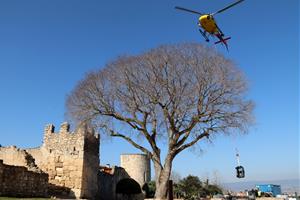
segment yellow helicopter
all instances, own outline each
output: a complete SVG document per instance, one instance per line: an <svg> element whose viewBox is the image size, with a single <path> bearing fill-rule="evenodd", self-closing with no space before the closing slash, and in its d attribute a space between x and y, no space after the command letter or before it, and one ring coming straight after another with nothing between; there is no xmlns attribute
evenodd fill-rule
<svg viewBox="0 0 300 200"><path fill-rule="evenodd" d="M185 11L199 15L200 15L198 22L199 30L200 32L207 42L209 42L209 36L217 37L220 40L214 43L216 44L221 43L225 45L227 50L228 50L227 40L231 39L231 37L224 38L224 35L220 28L218 26L213 16L224 11L240 3L245 0L238 0L238 1L231 4L213 13L209 14L200 13L200 12L188 9L181 7L176 6L175 8L179 10ZM201 28L202 26L203 30Z"/></svg>

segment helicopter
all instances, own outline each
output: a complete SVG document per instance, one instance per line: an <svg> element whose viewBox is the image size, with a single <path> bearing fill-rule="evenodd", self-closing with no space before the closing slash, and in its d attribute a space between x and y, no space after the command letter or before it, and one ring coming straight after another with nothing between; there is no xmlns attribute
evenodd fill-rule
<svg viewBox="0 0 300 200"><path fill-rule="evenodd" d="M235 2L213 13L207 14L202 13L197 11L192 10L181 7L176 6L175 9L176 9L188 12L195 14L200 15L198 22L199 30L202 36L205 38L206 42L209 42L209 36L216 37L220 40L214 43L217 44L221 43L225 45L227 50L228 50L228 47L227 40L231 39L231 37L224 38L224 34L220 28L218 26L215 19L214 18L215 15L221 13L226 10L240 3L245 0L239 0Z"/></svg>

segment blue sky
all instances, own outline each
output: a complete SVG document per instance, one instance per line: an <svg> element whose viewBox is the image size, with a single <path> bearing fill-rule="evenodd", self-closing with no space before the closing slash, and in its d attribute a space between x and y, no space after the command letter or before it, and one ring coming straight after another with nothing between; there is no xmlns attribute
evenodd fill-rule
<svg viewBox="0 0 300 200"><path fill-rule="evenodd" d="M137 54L163 44L186 42L205 43L197 29L197 16L174 10L175 5L181 6L204 12L213 12L232 2L232 0L170 0L160 1L132 0L128 1L116 0L83 1L77 0L28 1L0 0L0 89L1 93L0 104L0 142L3 146L14 145L21 147L33 147L41 145L44 125L51 122L58 127L65 119L65 102L66 96L84 76L90 70L98 69L117 56L125 54ZM230 182L252 180L270 180L299 178L299 2L295 0L247 0L228 11L216 16L219 25L225 34L233 38L229 41L229 53L223 47L209 44L236 62L245 73L250 85L249 96L256 104L255 112L256 123L247 136L221 136L214 139L212 144L206 142L201 143L204 153L185 151L174 160L174 170L183 176L191 174L204 178L208 176L212 178L216 173L220 182ZM101 143L101 163L119 164L119 155L123 153L138 152L120 139ZM239 149L241 156L241 163L246 169L246 178L242 180L235 179L235 148Z"/></svg>

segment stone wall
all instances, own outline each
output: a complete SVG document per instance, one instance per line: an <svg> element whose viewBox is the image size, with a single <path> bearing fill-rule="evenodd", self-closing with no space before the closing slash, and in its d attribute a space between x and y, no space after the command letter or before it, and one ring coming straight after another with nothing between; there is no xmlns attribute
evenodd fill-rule
<svg viewBox="0 0 300 200"><path fill-rule="evenodd" d="M99 136L91 131L84 125L73 132L69 132L69 123L63 123L60 128L59 132L55 133L55 127L51 124L46 126L44 134L44 142L39 151L33 150L33 155L36 155L36 162L38 167L49 174L49 181L53 186L51 192L55 194L64 194L62 196L82 198L93 198L98 189L97 178L97 171L99 164Z"/></svg>
<svg viewBox="0 0 300 200"><path fill-rule="evenodd" d="M0 196L4 196L25 197L43 197L47 196L48 182L48 174L38 171L31 171L24 167L18 166L14 166L3 164L3 160L0 160Z"/></svg>
<svg viewBox="0 0 300 200"><path fill-rule="evenodd" d="M24 149L27 153L31 155L35 160L36 165L40 165L40 163L39 162L45 159L44 157L45 153L43 153L43 148L39 147L35 148L32 148Z"/></svg>
<svg viewBox="0 0 300 200"><path fill-rule="evenodd" d="M140 184L140 185L142 189L143 185L151 180L151 175L150 160L148 156L144 154L122 154L120 158L121 162L121 167L123 167L129 175L129 176L135 180Z"/></svg>
<svg viewBox="0 0 300 200"><path fill-rule="evenodd" d="M43 145L37 148L33 148L22 150L15 147L0 147L0 159L3 159L5 164L20 166L24 166L29 169L33 168L41 170L49 175L49 194L52 196L65 197L69 198L73 197L80 198L86 198L93 199L97 193L98 189L98 182L99 152L99 136L86 126L81 126L73 132L70 132L68 123L63 123L60 128L59 132L55 133L55 127L51 124L45 127Z"/></svg>
<svg viewBox="0 0 300 200"><path fill-rule="evenodd" d="M98 192L100 185L99 187L98 180L98 174L100 162L99 157L99 135L95 135L92 131L92 134L86 134L84 138L84 149L83 166L82 177L83 175L82 182L82 197L94 197ZM85 130L80 130L83 131ZM88 132L90 131L85 131Z"/></svg>
<svg viewBox="0 0 300 200"><path fill-rule="evenodd" d="M116 187L120 180L127 178L132 178L140 184L141 188L146 183L150 181L150 160L146 155L140 154L131 154L121 155L121 167L116 167L110 168L109 172L99 170L99 135L95 134L93 130L86 126L80 126L73 132L70 131L70 127L68 123L63 123L57 133L53 124L50 124L45 127L43 144L39 147L26 149L19 149L14 146L8 147L0 147L0 159L5 160L1 163L0 174L0 195L5 195L20 196L24 197L29 196L44 196L48 186L48 195L57 197L94 199L100 197L100 199L109 200L124 199L125 197L116 194ZM141 199L144 194L138 194L134 198ZM9 181L11 176L13 180Z"/></svg>
<svg viewBox="0 0 300 200"><path fill-rule="evenodd" d="M62 194L63 196L76 197L81 197L82 180L83 162L83 158L84 134L78 134L70 133L68 124L62 124L59 132L55 134L54 129L55 129L53 125L47 125L45 129L44 138L43 144L41 148L41 152L43 156L41 158L37 157L36 162L41 169L49 174L49 181L52 185L58 187L51 187L50 190L52 193L57 195ZM65 187L67 189L62 189Z"/></svg>
<svg viewBox="0 0 300 200"><path fill-rule="evenodd" d="M37 170L37 167L35 163L35 159L31 156L33 155L30 154L25 150L20 149L14 146L9 146L11 147L0 147L0 160L3 160L3 163L8 165L19 166L23 166L29 169Z"/></svg>
<svg viewBox="0 0 300 200"><path fill-rule="evenodd" d="M11 146L7 147L0 147L0 159L3 160L3 163L8 165L21 166L27 166L27 162L26 157L28 154L25 150L20 149L15 146Z"/></svg>

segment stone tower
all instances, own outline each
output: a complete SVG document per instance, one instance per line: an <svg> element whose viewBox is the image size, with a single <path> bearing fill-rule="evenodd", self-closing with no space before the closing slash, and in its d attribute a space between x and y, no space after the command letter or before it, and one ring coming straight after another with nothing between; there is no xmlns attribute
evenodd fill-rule
<svg viewBox="0 0 300 200"><path fill-rule="evenodd" d="M129 176L139 183L142 188L143 186L143 185L151 180L151 173L150 164L150 160L148 156L144 154L122 154L120 157L121 164L120 162L121 167L125 169Z"/></svg>
<svg viewBox="0 0 300 200"><path fill-rule="evenodd" d="M89 130L87 126L82 126L78 128L73 132L69 131L70 125L67 123L62 123L59 132L55 133L54 131L55 127L51 124L45 126L43 146L35 149L27 149L26 151L30 153L35 159L37 166L45 172L49 174L49 182L52 186L53 193L64 194L69 197L84 198L93 199L98 190L98 181L97 177L99 162L99 135L94 133L93 130Z"/></svg>

